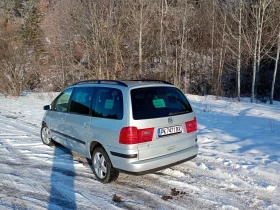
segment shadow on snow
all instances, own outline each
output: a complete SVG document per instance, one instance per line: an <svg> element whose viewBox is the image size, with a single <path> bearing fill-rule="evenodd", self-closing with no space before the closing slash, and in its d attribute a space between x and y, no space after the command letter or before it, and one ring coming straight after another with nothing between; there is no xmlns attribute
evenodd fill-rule
<svg viewBox="0 0 280 210"><path fill-rule="evenodd" d="M72 152L68 149L60 145L56 145L55 148L53 159L52 171L50 181L51 188L50 191L50 196L48 204L48 210L59 209L77 209L75 191L75 172Z"/></svg>

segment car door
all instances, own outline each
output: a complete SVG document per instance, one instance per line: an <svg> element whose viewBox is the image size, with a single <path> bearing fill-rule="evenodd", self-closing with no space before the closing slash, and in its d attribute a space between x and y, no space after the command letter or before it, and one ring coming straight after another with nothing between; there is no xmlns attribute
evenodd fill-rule
<svg viewBox="0 0 280 210"><path fill-rule="evenodd" d="M123 120L124 116L123 95L122 91L116 88L102 87L96 87L95 89L92 106L92 118L89 133L89 137L93 140L97 141L103 145L106 150L109 146L117 148L119 144L119 137L120 131L122 127L126 126L125 120Z"/></svg>
<svg viewBox="0 0 280 210"><path fill-rule="evenodd" d="M65 130L65 119L67 112L70 99L73 89L74 88L69 88L64 91L55 99L51 105L50 123L49 128L50 126L51 133L53 140L63 145L66 145Z"/></svg>
<svg viewBox="0 0 280 210"><path fill-rule="evenodd" d="M66 116L65 121L65 131L67 143L67 147L77 152L86 156L86 150L87 142L89 141L88 136L89 126L91 122L90 111L91 104L94 87L77 87L74 92L70 103L69 112Z"/></svg>

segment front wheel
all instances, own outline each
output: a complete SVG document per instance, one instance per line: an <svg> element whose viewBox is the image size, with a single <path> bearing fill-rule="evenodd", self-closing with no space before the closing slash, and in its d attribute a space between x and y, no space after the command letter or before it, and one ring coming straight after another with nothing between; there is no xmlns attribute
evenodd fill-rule
<svg viewBox="0 0 280 210"><path fill-rule="evenodd" d="M98 147L94 149L92 155L92 166L93 172L97 179L101 182L105 184L115 180L118 178L119 172L115 169L114 169L110 160L105 150L101 147Z"/></svg>
<svg viewBox="0 0 280 210"><path fill-rule="evenodd" d="M54 145L54 142L51 137L50 131L46 125L43 125L41 129L41 139L43 143L47 145L52 146Z"/></svg>

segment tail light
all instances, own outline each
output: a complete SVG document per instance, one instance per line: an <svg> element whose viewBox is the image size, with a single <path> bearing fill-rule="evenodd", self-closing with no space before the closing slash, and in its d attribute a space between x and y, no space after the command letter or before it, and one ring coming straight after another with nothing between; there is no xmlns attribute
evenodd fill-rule
<svg viewBox="0 0 280 210"><path fill-rule="evenodd" d="M152 141L153 136L154 128L148 128L144 129L139 129L138 131L138 135L139 143Z"/></svg>
<svg viewBox="0 0 280 210"><path fill-rule="evenodd" d="M138 137L137 128L135 127L123 127L120 132L119 141L119 143L124 144L137 144L138 142Z"/></svg>
<svg viewBox="0 0 280 210"><path fill-rule="evenodd" d="M194 117L194 119L190 121L186 122L185 121L187 133L195 132L197 129L197 124L196 117Z"/></svg>
<svg viewBox="0 0 280 210"><path fill-rule="evenodd" d="M120 132L119 141L119 143L124 144L134 144L146 142L152 141L153 136L154 128L137 129L137 127L134 127L131 126L127 127L123 127Z"/></svg>

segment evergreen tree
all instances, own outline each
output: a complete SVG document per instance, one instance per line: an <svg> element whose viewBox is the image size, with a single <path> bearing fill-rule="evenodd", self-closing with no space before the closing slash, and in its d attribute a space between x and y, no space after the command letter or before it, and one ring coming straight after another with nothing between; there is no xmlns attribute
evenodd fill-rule
<svg viewBox="0 0 280 210"><path fill-rule="evenodd" d="M20 37L24 45L25 45L31 50L38 52L42 50L42 45L41 41L42 31L39 26L39 24L41 16L40 12L33 1L23 1L21 5L20 11L21 15L24 19L24 23L20 26L19 31Z"/></svg>

